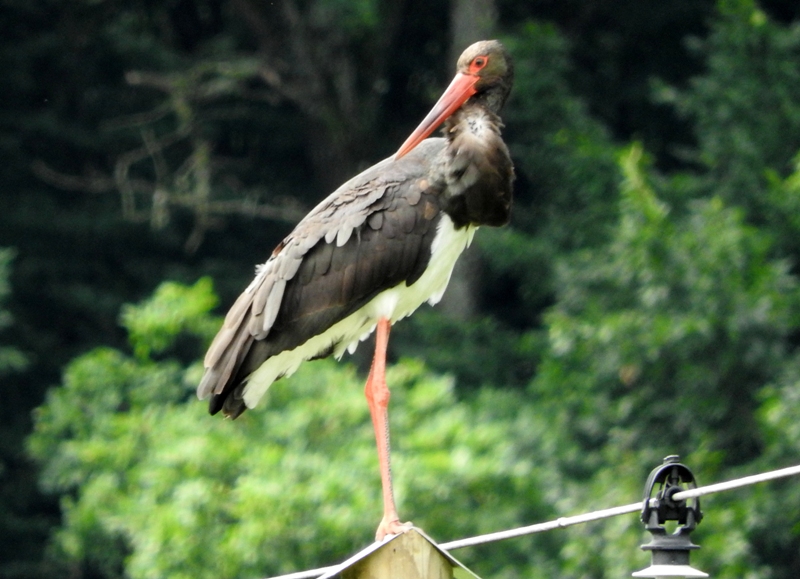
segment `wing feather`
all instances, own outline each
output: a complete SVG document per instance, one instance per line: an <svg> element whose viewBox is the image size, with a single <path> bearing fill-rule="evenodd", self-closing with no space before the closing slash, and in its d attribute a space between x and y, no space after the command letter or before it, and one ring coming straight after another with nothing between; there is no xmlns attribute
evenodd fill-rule
<svg viewBox="0 0 800 579"><path fill-rule="evenodd" d="M268 300L267 301L266 308L264 313L263 328L266 337L266 335L272 327L280 309L287 281L284 279L279 279L274 284Z"/></svg>
<svg viewBox="0 0 800 579"><path fill-rule="evenodd" d="M339 247L343 246L348 240L353 232L353 228L345 226L345 227L340 228L336 236L336 246Z"/></svg>
<svg viewBox="0 0 800 579"><path fill-rule="evenodd" d="M443 149L443 139L430 139L400 161L386 160L346 183L312 210L278 246L268 261L258 268L256 278L234 304L205 358L206 372L197 391L201 399L211 395L210 409L213 413L222 409L227 416L236 417L244 410L243 390L249 375L274 355L297 347L357 310L382 291L419 276L419 264L426 264L430 256L429 245L425 246L423 237L431 241L435 233L435 219L419 217L423 207L439 204L438 194L442 189L429 188L423 178L430 170L430 164ZM312 357L321 357L335 351L337 344L330 344ZM414 237L407 247L404 237ZM428 203L419 203L424 196Z"/></svg>
<svg viewBox="0 0 800 579"><path fill-rule="evenodd" d="M260 283L256 284L251 293L252 297L251 315L255 316L261 316L263 312L275 281L274 276L264 276L260 281Z"/></svg>

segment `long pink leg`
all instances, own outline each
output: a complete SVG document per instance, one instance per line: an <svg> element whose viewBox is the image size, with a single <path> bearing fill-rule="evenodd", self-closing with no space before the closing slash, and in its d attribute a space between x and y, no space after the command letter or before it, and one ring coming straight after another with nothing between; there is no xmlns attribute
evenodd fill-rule
<svg viewBox="0 0 800 579"><path fill-rule="evenodd" d="M386 354L391 324L387 318L380 318L377 324L375 352L370 372L365 387L365 392L371 415L375 433L381 475L384 509L383 517L376 532L376 541L382 541L387 534L398 534L407 530L411 525L400 523L393 495L390 459L390 442L388 416L388 405L390 397L390 393L385 380Z"/></svg>

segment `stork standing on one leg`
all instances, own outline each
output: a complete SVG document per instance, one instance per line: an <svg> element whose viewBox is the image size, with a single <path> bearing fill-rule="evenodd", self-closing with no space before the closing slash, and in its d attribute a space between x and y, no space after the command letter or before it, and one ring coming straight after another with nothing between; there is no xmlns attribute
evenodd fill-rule
<svg viewBox="0 0 800 579"><path fill-rule="evenodd" d="M467 48L458 60L456 76L431 111L394 156L379 163L348 181L313 209L275 249L266 263L258 267L255 279L233 305L205 358L205 373L196 393L202 399L209 397L211 415L221 411L231 419L257 404L273 382L294 372L303 361L351 352L377 328L375 353L365 389L375 431L383 490L384 513L376 534L377 541L408 528L399 521L393 497L389 452L388 404L390 396L385 379L385 357L391 324L411 314L424 302L437 303L445 291L455 263L480 225L501 226L508 222L512 199L513 165L500 133L502 124L498 115L512 87L513 69L510 56L498 41L481 41ZM426 138L444 122L445 138Z"/></svg>

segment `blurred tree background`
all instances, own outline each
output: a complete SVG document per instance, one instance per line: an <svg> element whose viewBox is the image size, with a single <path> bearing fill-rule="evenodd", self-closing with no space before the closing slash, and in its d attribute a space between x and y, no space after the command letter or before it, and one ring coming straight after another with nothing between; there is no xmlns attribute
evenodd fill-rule
<svg viewBox="0 0 800 579"><path fill-rule="evenodd" d="M513 223L504 229L481 231L459 267L441 308L425 308L395 328L391 350L396 483L401 512L440 541L638 500L648 470L678 452L704 483L798 463L800 434L800 9L794 0L577 1L259 0L2 0L0 51L0 362L3 402L0 412L0 578L260 577L335 563L369 542L381 499L371 433L362 391L365 349L341 363L315 362L273 388L263 406L234 423L210 418L194 397L201 357L224 312L277 242L307 210L350 175L393 153L450 79L455 56L473 39L499 36L516 58L517 81L503 120L518 175ZM716 578L791 579L800 573L800 485L790 481L713 496L695 538L703 547L692 561ZM634 516L455 553L484 577L621 577L646 565L640 524Z"/></svg>

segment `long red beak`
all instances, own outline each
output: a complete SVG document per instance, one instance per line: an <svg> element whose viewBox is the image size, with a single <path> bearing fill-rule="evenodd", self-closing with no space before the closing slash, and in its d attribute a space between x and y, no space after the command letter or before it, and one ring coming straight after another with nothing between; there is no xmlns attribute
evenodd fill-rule
<svg viewBox="0 0 800 579"><path fill-rule="evenodd" d="M458 73L437 102L421 123L408 138L395 155L395 160L399 159L415 148L419 143L425 139L473 95L477 92L475 86L480 77L476 75Z"/></svg>

